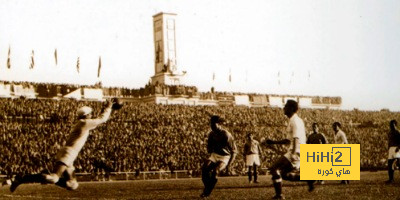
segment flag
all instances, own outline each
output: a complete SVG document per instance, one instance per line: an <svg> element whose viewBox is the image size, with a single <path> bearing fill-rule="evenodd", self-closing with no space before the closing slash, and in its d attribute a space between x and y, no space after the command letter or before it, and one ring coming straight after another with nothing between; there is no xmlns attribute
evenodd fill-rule
<svg viewBox="0 0 400 200"><path fill-rule="evenodd" d="M8 55L7 64L7 68L10 69L11 67L11 58L10 60L11 49L9 45Z"/></svg>
<svg viewBox="0 0 400 200"><path fill-rule="evenodd" d="M231 70L230 68L229 75L229 82L232 82L231 71Z"/></svg>
<svg viewBox="0 0 400 200"><path fill-rule="evenodd" d="M58 62L57 49L55 49L54 54L55 59L55 63L57 66Z"/></svg>
<svg viewBox="0 0 400 200"><path fill-rule="evenodd" d="M34 51L33 49L31 55L31 59L30 68L28 69L33 69L35 64L34 61Z"/></svg>
<svg viewBox="0 0 400 200"><path fill-rule="evenodd" d="M212 80L214 81L215 79L215 72L213 72Z"/></svg>
<svg viewBox="0 0 400 200"><path fill-rule="evenodd" d="M97 77L99 78L100 77L101 65L101 57L99 57L98 71Z"/></svg>
<svg viewBox="0 0 400 200"><path fill-rule="evenodd" d="M279 70L277 75L278 79L278 85L280 85L280 72Z"/></svg>
<svg viewBox="0 0 400 200"><path fill-rule="evenodd" d="M308 80L310 80L310 71L308 71Z"/></svg>
<svg viewBox="0 0 400 200"><path fill-rule="evenodd" d="M78 74L80 71L80 59L78 56L77 61L76 67L77 69Z"/></svg>
<svg viewBox="0 0 400 200"><path fill-rule="evenodd" d="M294 75L294 74L293 70L292 72L290 80L290 83L292 83Z"/></svg>

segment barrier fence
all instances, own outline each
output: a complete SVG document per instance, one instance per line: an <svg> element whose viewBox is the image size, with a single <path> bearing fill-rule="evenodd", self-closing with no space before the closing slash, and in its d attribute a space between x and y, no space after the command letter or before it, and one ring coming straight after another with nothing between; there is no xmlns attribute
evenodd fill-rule
<svg viewBox="0 0 400 200"><path fill-rule="evenodd" d="M99 181L120 180L147 180L154 179L152 180L159 179L171 179L188 178L192 178L192 174L190 170L177 170L173 171L152 171L130 172L111 172L107 173L107 172L84 173L76 173L78 181ZM9 176L0 174L0 178L1 182L9 178Z"/></svg>
<svg viewBox="0 0 400 200"><path fill-rule="evenodd" d="M176 170L174 171L152 171L130 172L111 172L107 173L105 172L83 173L76 173L78 181L118 181L139 180L157 180L170 179L191 178L195 178L200 177L201 174L195 175L189 170ZM259 168L259 175L264 175L268 174L268 168ZM3 182L9 178L9 176L0 174L0 181ZM242 174L237 174L232 176L247 176L247 172L244 171ZM365 170L367 171L377 171L379 170Z"/></svg>
<svg viewBox="0 0 400 200"><path fill-rule="evenodd" d="M174 171L152 171L130 172L112 172L106 173L108 172L88 173L77 173L78 180L89 181L95 181L118 180L139 180L162 179L169 179L188 178L192 178L192 173L188 170L176 170Z"/></svg>
<svg viewBox="0 0 400 200"><path fill-rule="evenodd" d="M200 177L202 174L195 174L190 170L183 170L165 171L151 171L129 172L109 172L109 173L102 171L103 172L83 173L76 173L78 181L108 181L113 180L111 181L144 180L153 180L172 179L189 178L193 178ZM266 174L268 168L259 168L260 175ZM2 182L10 177L9 176L0 174L0 181ZM247 172L243 172L242 174L238 174L234 176L247 175Z"/></svg>

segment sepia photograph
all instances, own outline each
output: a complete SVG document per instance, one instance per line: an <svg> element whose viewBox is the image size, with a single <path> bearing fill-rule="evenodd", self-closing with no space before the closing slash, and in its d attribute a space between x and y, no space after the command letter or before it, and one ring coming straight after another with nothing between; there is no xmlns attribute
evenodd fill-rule
<svg viewBox="0 0 400 200"><path fill-rule="evenodd" d="M400 199L400 71L400 0L251 0L134 0L56 0L0 0L0 199L216 199L389 199Z"/></svg>

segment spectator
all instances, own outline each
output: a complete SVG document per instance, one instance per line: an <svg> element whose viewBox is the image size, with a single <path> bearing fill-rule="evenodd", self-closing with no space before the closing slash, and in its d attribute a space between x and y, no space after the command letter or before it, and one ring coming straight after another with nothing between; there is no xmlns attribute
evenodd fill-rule
<svg viewBox="0 0 400 200"><path fill-rule="evenodd" d="M254 138L266 137L280 139L285 131L285 119L279 108L266 107L262 108L255 108L228 106L222 107L204 106L163 105L126 102L124 108L118 111L118 115L112 116L106 127L100 127L89 138L83 150L77 160L76 172L94 172L95 168L93 164L96 158L89 152L102 151L105 157L115 171L144 171L151 168L156 169L166 168L172 155L175 161L173 166L175 170L193 170L193 174L199 174L201 160L206 154L204 147L208 127L204 127L211 113L216 114L228 119L226 126L236 139L238 149L243 149L248 131L254 133ZM96 111L100 110L101 102L84 102L73 100L30 99L0 99L0 116L2 120L0 127L0 144L4 147L0 149L0 174L8 174L18 172L36 173L45 168L53 168L52 159L58 150L64 143L68 134L60 134L67 132L76 117L73 111L77 108L87 104ZM399 119L400 113L393 112L361 111L355 110L349 111L321 109L300 109L299 114L304 120L306 127L317 121L319 122L319 131L325 133L331 130L331 124L336 121L343 121L343 131L347 133L347 138L350 142L361 145L361 169L387 169L387 149L381 147L380 141L387 141L386 134L389 130L387 123L392 119ZM276 158L276 154L271 154L267 148L261 167L269 167L268 163ZM244 172L244 164L235 161L232 165L233 170L237 172ZM334 141L333 133L325 136L328 141ZM243 153L238 153L237 159L244 160ZM29 141L43 141L35 144ZM58 119L53 123L51 119ZM35 162L41 162L39 166Z"/></svg>

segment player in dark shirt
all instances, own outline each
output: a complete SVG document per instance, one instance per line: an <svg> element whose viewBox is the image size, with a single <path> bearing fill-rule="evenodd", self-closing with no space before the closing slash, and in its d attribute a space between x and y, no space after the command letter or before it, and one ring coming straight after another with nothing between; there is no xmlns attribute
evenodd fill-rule
<svg viewBox="0 0 400 200"><path fill-rule="evenodd" d="M208 197L211 193L217 182L217 178L216 177L218 173L226 168L229 172L229 166L234 160L237 154L236 145L232 136L229 132L221 127L220 124L224 122L224 120L218 116L212 116L210 121L211 131L209 134L208 139L207 149L210 156L203 165L202 170L202 181L204 185L204 190L200 197Z"/></svg>
<svg viewBox="0 0 400 200"><path fill-rule="evenodd" d="M308 136L306 144L327 144L328 142L324 134L319 132L319 128L318 123L313 123L312 126L313 132ZM317 183L322 184L324 184L324 181L322 180L318 180Z"/></svg>
<svg viewBox="0 0 400 200"><path fill-rule="evenodd" d="M253 135L252 133L248 133L247 138L247 140L244 146L244 150L243 155L246 167L248 168L248 175L249 183L260 183L257 180L258 176L257 169L260 165L260 156L262 153L262 151L258 141L254 139L253 140ZM254 177L254 182L252 180L253 175Z"/></svg>
<svg viewBox="0 0 400 200"><path fill-rule="evenodd" d="M319 130L318 123L314 123L312 124L313 132L308 136L307 140L307 144L327 144L328 142L324 134L320 133Z"/></svg>
<svg viewBox="0 0 400 200"><path fill-rule="evenodd" d="M385 182L388 183L392 183L393 181L394 170L393 166L396 160L398 161L400 157L400 150L399 152L400 144L400 133L398 129L397 131L397 121L395 120L391 120L390 123L390 131L388 134L388 144L389 148L388 165L388 170L389 180Z"/></svg>

